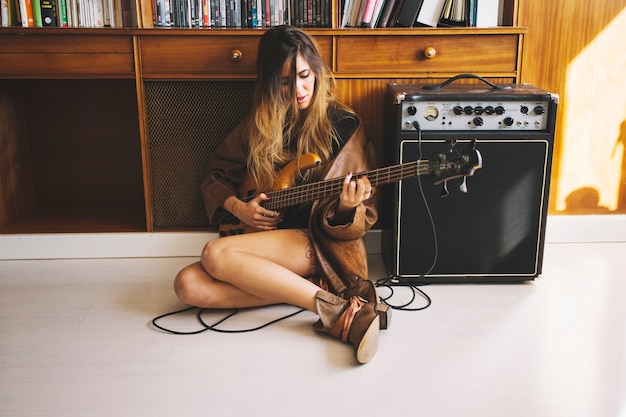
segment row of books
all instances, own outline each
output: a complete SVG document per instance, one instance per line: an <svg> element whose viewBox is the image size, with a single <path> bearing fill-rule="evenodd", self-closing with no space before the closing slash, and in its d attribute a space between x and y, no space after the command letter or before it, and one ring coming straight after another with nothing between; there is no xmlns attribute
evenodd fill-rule
<svg viewBox="0 0 626 417"><path fill-rule="evenodd" d="M152 0L153 25L161 27L184 27L197 28L207 27L260 28L289 24L300 27L331 27L331 0Z"/></svg>
<svg viewBox="0 0 626 417"><path fill-rule="evenodd" d="M201 28L206 27L261 28L286 24L302 27L331 27L331 0L138 0L0 0L2 7L0 22L2 26L42 27L46 26L67 27L132 27L143 26Z"/></svg>
<svg viewBox="0 0 626 417"><path fill-rule="evenodd" d="M505 10L509 2L505 0L345 0L342 9L340 27L367 27L371 28L402 27L489 27L501 26L505 24Z"/></svg>
<svg viewBox="0 0 626 417"><path fill-rule="evenodd" d="M1 26L43 27L74 27L78 28L107 27L126 27L138 25L135 16L133 0L0 0L2 3Z"/></svg>
<svg viewBox="0 0 626 417"><path fill-rule="evenodd" d="M260 28L288 24L300 27L332 28L331 0L106 0L0 0L2 11L0 17L2 26L42 27L47 26L70 27L133 27L142 26L203 28L207 27ZM511 0L338 0L339 16L338 26L342 28L353 27L426 27L449 26L486 27L504 25L503 16L509 16L504 11Z"/></svg>

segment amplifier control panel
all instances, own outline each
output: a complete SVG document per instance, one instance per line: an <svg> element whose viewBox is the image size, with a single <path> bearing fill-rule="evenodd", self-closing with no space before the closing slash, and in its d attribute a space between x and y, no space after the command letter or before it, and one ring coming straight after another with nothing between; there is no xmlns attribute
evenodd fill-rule
<svg viewBox="0 0 626 417"><path fill-rule="evenodd" d="M402 130L408 131L416 130L416 120L421 130L437 131L460 130L498 131L503 130L526 130L541 131L548 128L548 119L549 99L493 101L468 99L462 100L425 100L421 97L416 97L414 101L409 94L402 103Z"/></svg>

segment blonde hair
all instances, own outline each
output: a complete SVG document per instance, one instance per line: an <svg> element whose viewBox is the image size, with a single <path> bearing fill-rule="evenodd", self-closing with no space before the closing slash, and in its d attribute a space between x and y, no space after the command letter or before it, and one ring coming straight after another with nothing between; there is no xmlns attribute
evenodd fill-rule
<svg viewBox="0 0 626 417"><path fill-rule="evenodd" d="M248 170L256 184L263 189L269 189L274 182L277 168L305 153L317 153L324 163L332 158L332 144L339 139L329 115L329 109L343 109L352 114L348 108L337 102L331 88L332 75L323 60L317 43L302 30L289 26L279 26L268 30L260 39L257 62L257 79L252 113L250 117L247 132L249 143ZM304 58L315 77L315 89L309 106L304 110L300 110L295 99L296 59L299 54ZM285 94L282 79L285 65L290 66L289 93Z"/></svg>

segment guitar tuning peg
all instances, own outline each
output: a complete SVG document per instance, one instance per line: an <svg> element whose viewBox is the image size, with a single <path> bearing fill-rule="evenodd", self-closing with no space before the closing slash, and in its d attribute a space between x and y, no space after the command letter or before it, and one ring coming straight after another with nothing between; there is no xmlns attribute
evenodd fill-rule
<svg viewBox="0 0 626 417"><path fill-rule="evenodd" d="M463 177L463 180L459 188L461 192L466 193L468 192L467 181L467 177Z"/></svg>
<svg viewBox="0 0 626 417"><path fill-rule="evenodd" d="M447 181L444 181L442 187L442 189L439 194L440 198L447 197L450 193L447 187Z"/></svg>

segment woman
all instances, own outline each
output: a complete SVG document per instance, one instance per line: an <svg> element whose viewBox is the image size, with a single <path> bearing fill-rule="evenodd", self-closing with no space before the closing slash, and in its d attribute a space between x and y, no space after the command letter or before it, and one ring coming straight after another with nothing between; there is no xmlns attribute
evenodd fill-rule
<svg viewBox="0 0 626 417"><path fill-rule="evenodd" d="M358 117L350 110L336 101L330 89L330 74L313 39L300 30L290 26L269 29L260 39L257 63L257 82L252 110L210 157L208 174L201 187L208 216L213 224L227 223L233 218L255 233L237 234L208 242L201 255L201 261L183 269L175 279L175 293L184 303L206 308L242 308L284 303L300 306L318 314L320 319L314 326L317 331L329 333L355 346L356 359L361 363L370 361L378 349L379 327L386 328L388 309L379 303L374 286L367 279L367 259L363 236L377 220L373 187L365 176L355 179L352 174L371 169L371 152ZM247 179L260 191L272 191L277 181L277 170L311 152L321 159L320 167L296 173L298 183L309 183L330 178L344 177L338 195L326 197L282 211L266 209L263 203L270 199L265 192L252 193L251 199L237 197Z"/></svg>

